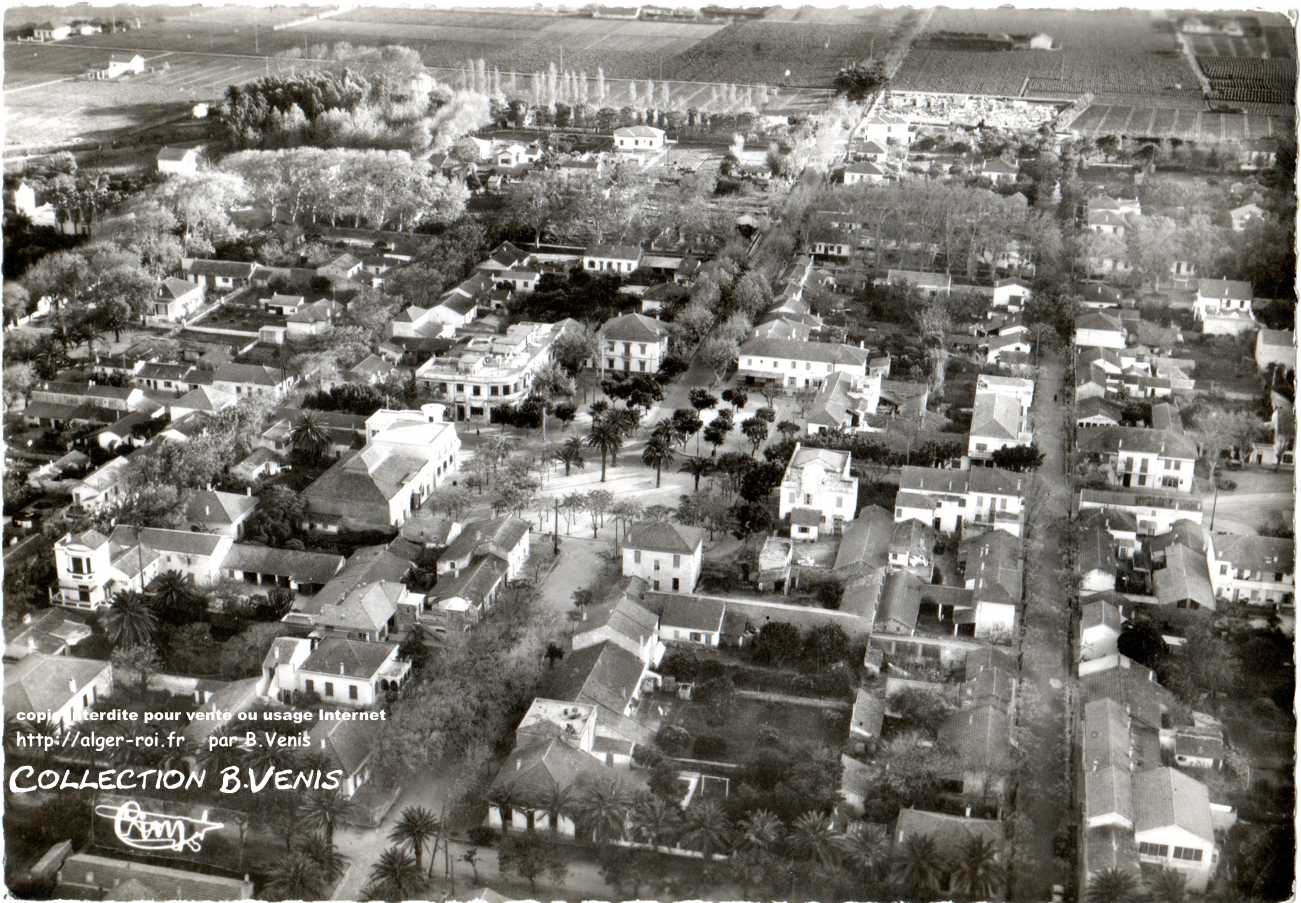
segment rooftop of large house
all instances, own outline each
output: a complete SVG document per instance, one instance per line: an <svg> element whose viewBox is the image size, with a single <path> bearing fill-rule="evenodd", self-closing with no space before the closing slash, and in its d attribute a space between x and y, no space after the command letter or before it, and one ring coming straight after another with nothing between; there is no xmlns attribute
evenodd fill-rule
<svg viewBox="0 0 1301 903"><path fill-rule="evenodd" d="M39 713L56 712L111 666L108 661L60 655L45 655L36 653L4 666L4 708L10 712L24 712Z"/></svg>
<svg viewBox="0 0 1301 903"><path fill-rule="evenodd" d="M394 647L388 644L330 637L319 642L301 666L300 670L367 680L373 679L387 662Z"/></svg>
<svg viewBox="0 0 1301 903"><path fill-rule="evenodd" d="M251 882L235 878L218 876L190 870L79 852L67 857L58 871L57 897L75 899L118 900L152 899L197 900L236 900L251 899L254 887Z"/></svg>
<svg viewBox="0 0 1301 903"><path fill-rule="evenodd" d="M1199 297L1213 298L1221 300L1241 300L1250 301L1253 296L1253 285L1245 280L1209 279L1199 279L1197 291Z"/></svg>
<svg viewBox="0 0 1301 903"><path fill-rule="evenodd" d="M212 524L235 525L257 507L258 499L250 495L226 492L208 489L196 493L191 499L186 510L187 520Z"/></svg>
<svg viewBox="0 0 1301 903"><path fill-rule="evenodd" d="M1176 826L1209 843L1213 843L1215 839L1210 813L1209 793L1205 784L1173 768L1161 767L1133 775L1133 787L1136 833L1164 827Z"/></svg>
<svg viewBox="0 0 1301 903"><path fill-rule="evenodd" d="M1022 431L1022 410L1020 401L1014 397L999 393L977 391L970 430L971 435L1008 440L1018 440Z"/></svg>
<svg viewBox="0 0 1301 903"><path fill-rule="evenodd" d="M1005 709L990 703L953 712L942 725L938 733L940 742L952 749L967 769L996 773L1008 766L1010 757L1010 720Z"/></svg>
<svg viewBox="0 0 1301 903"><path fill-rule="evenodd" d="M1205 557L1187 546L1177 543L1166 551L1166 566L1154 572L1153 581L1157 600L1164 605L1183 605L1190 600L1198 606L1214 610L1216 606L1216 598L1210 579Z"/></svg>
<svg viewBox="0 0 1301 903"><path fill-rule="evenodd" d="M658 621L656 613L642 603L650 587L644 579L633 575L622 579L599 605L584 607L582 622L575 627L574 636L589 634L599 630L606 629L638 643L655 632Z"/></svg>
<svg viewBox="0 0 1301 903"><path fill-rule="evenodd" d="M341 719L316 722L309 730L309 737L313 749L319 751L331 765L339 767L349 776L356 774L365 764L373 752L377 736L373 723L358 720Z"/></svg>
<svg viewBox="0 0 1301 903"><path fill-rule="evenodd" d="M1232 535L1218 534L1213 537L1214 557L1218 561L1227 563L1236 570L1248 571L1259 574L1292 574L1295 570L1295 544L1293 539L1250 535Z"/></svg>
<svg viewBox="0 0 1301 903"><path fill-rule="evenodd" d="M1081 505L1108 507L1141 507L1182 511L1200 512L1204 509L1201 500L1179 491L1156 488L1146 488L1141 491L1118 489L1081 489Z"/></svg>
<svg viewBox="0 0 1301 903"><path fill-rule="evenodd" d="M773 338L751 338L741 345L738 353L755 357L812 362L860 367L866 367L870 355L866 349L844 344Z"/></svg>
<svg viewBox="0 0 1301 903"><path fill-rule="evenodd" d="M931 839L940 855L952 855L973 837L980 837L996 846L1002 843L1004 836L1003 824L996 820L974 818L917 809L909 807L900 810L895 829L895 843L900 843L912 836L923 836Z"/></svg>
<svg viewBox="0 0 1301 903"><path fill-rule="evenodd" d="M852 569L881 567L885 566L894 527L892 512L875 505L864 507L853 520L845 524L833 567L836 572L843 573Z"/></svg>
<svg viewBox="0 0 1301 903"><path fill-rule="evenodd" d="M623 543L626 548L657 552L692 555L702 545L704 533L701 529L665 521L644 521L629 527Z"/></svg>
<svg viewBox="0 0 1301 903"><path fill-rule="evenodd" d="M301 550L280 549L257 545L233 543L222 564L222 568L234 571L290 577L301 583L324 585L344 567L345 559L341 555Z"/></svg>
<svg viewBox="0 0 1301 903"><path fill-rule="evenodd" d="M598 721L619 730L628 727L623 712L636 692L644 667L640 658L612 642L607 641L570 653L549 676L545 695L549 698L572 701L597 706Z"/></svg>
<svg viewBox="0 0 1301 903"><path fill-rule="evenodd" d="M1124 623L1124 617L1121 608L1104 599L1095 599L1081 604L1081 612L1080 623L1081 629L1087 629L1095 627L1107 627L1119 633Z"/></svg>
<svg viewBox="0 0 1301 903"><path fill-rule="evenodd" d="M1195 460L1198 456L1195 442L1180 431L1149 429L1138 427L1105 426L1081 431L1077 439L1079 450L1086 453L1099 454L1134 453L1159 455L1165 457Z"/></svg>
<svg viewBox="0 0 1301 903"><path fill-rule="evenodd" d="M657 342L668 334L668 325L662 322L638 313L629 313L607 320L601 327L600 334L602 339L609 340L639 342Z"/></svg>
<svg viewBox="0 0 1301 903"><path fill-rule="evenodd" d="M676 628L690 631L721 632L726 611L725 601L716 598L672 593L647 592L644 604L658 613L661 628Z"/></svg>
<svg viewBox="0 0 1301 903"><path fill-rule="evenodd" d="M522 519L513 517L502 517L490 520L474 520L465 524L439 557L443 560L468 561L472 556L490 554L503 559L508 559L510 553L530 531L530 524Z"/></svg>
<svg viewBox="0 0 1301 903"><path fill-rule="evenodd" d="M1263 327L1259 331L1259 340L1264 346L1292 349L1295 343L1295 336L1294 331L1274 329Z"/></svg>
<svg viewBox="0 0 1301 903"><path fill-rule="evenodd" d="M474 606L486 606L493 590L506 575L507 567L505 562L495 557L485 556L475 561L455 574L441 578L428 594L429 599L437 601L460 599Z"/></svg>

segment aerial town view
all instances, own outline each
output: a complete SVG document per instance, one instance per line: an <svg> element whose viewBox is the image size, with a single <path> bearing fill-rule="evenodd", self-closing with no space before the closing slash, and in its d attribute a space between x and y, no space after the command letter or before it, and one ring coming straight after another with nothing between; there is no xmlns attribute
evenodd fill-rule
<svg viewBox="0 0 1301 903"><path fill-rule="evenodd" d="M3 413L4 887L16 899L995 901L1022 903L1271 903L1293 897L1295 852L1296 18L1260 11L694 5L350 4L8 6L4 13Z"/></svg>

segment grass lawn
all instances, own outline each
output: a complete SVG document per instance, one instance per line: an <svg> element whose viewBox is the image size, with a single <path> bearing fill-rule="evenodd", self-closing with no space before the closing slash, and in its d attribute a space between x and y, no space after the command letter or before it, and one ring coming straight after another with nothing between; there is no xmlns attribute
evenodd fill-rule
<svg viewBox="0 0 1301 903"><path fill-rule="evenodd" d="M663 703L657 697L656 704L666 709L664 723L679 726L688 731L697 742L703 737L720 737L726 745L723 751L707 756L698 754L693 747L684 757L711 758L724 762L744 763L763 745L757 729L760 725L774 727L782 736L811 740L839 748L847 734L849 711L747 698L737 695L729 704L723 717L717 719L710 706L668 697Z"/></svg>
<svg viewBox="0 0 1301 903"><path fill-rule="evenodd" d="M1249 393L1254 396L1262 395L1261 381L1250 353L1243 356L1241 344L1237 340L1227 337L1191 337L1174 356L1191 358L1197 363L1194 375L1199 393L1215 388L1225 392L1238 393Z"/></svg>
<svg viewBox="0 0 1301 903"><path fill-rule="evenodd" d="M256 332L263 326L286 326L285 317L268 313L255 306L224 304L195 324L206 327Z"/></svg>

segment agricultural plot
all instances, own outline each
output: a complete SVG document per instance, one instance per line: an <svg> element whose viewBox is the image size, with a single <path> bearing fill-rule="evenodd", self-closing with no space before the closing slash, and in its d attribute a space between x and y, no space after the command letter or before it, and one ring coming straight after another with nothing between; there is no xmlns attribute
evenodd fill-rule
<svg viewBox="0 0 1301 903"><path fill-rule="evenodd" d="M1166 109L1094 103L1071 123L1070 131L1093 138L1109 135L1156 139L1171 138L1209 143L1267 137L1283 134L1292 127L1287 121L1261 114L1233 114L1184 109Z"/></svg>
<svg viewBox="0 0 1301 903"><path fill-rule="evenodd" d="M1294 59L1269 59L1214 56L1197 56L1198 64L1211 84L1213 97L1228 102L1244 102L1286 105L1292 103L1295 97L1297 74L1297 65Z"/></svg>
<svg viewBox="0 0 1301 903"><path fill-rule="evenodd" d="M910 51L894 81L897 89L961 93L984 93L1042 98L1076 97L1085 91L1165 96L1201 95L1197 78L1182 53L1169 21L1141 12L1110 11L1106 12L1020 10L998 9L964 10L938 9L932 17L924 35L938 35L942 43L943 33L1045 35L1052 39L1053 50L984 50L917 48Z"/></svg>

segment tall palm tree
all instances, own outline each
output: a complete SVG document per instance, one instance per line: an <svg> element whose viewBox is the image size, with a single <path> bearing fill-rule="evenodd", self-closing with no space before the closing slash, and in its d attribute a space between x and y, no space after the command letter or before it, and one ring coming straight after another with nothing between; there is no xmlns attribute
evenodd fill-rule
<svg viewBox="0 0 1301 903"><path fill-rule="evenodd" d="M368 896L379 896L385 900L398 901L412 898L424 883L424 879L414 858L406 850L396 846L392 846L383 851L379 859L371 868L369 878L370 884L366 891Z"/></svg>
<svg viewBox="0 0 1301 903"><path fill-rule="evenodd" d="M272 900L321 900L325 895L325 876L319 864L302 851L281 859L275 864L273 875L267 885L268 894Z"/></svg>
<svg viewBox="0 0 1301 903"><path fill-rule="evenodd" d="M699 457L687 457L679 467L680 472L686 472L694 477L694 491L699 493L699 483L702 477L710 476L714 470L714 462L710 459Z"/></svg>
<svg viewBox="0 0 1301 903"><path fill-rule="evenodd" d="M157 616L142 593L129 590L119 590L113 594L110 606L101 617L106 634L114 646L126 646L147 645L152 643L157 626Z"/></svg>
<svg viewBox="0 0 1301 903"><path fill-rule="evenodd" d="M558 833L560 829L560 817L569 814L573 798L570 788L554 782L543 801L543 809L547 812L550 830Z"/></svg>
<svg viewBox="0 0 1301 903"><path fill-rule="evenodd" d="M872 881L881 879L888 870L890 840L887 831L882 826L863 822L856 822L842 835L838 838L837 843L848 865L857 875L866 880Z"/></svg>
<svg viewBox="0 0 1301 903"><path fill-rule="evenodd" d="M1147 891L1154 903L1184 903L1187 899L1187 878L1174 868L1161 868L1145 879Z"/></svg>
<svg viewBox="0 0 1301 903"><path fill-rule="evenodd" d="M658 434L653 434L647 442L643 451L642 460L647 466L654 467L656 472L656 488L660 488L663 465L672 465L675 459L675 454L671 437Z"/></svg>
<svg viewBox="0 0 1301 903"><path fill-rule="evenodd" d="M799 816L793 825L789 839L792 849L800 856L823 867L829 867L836 862L838 850L836 842L837 836L829 820L818 812L810 811Z"/></svg>
<svg viewBox="0 0 1301 903"><path fill-rule="evenodd" d="M1139 898L1139 885L1137 879L1130 873L1117 868L1107 868L1098 872L1089 880L1085 893L1085 903L1132 903Z"/></svg>
<svg viewBox="0 0 1301 903"><path fill-rule="evenodd" d="M540 370L534 377L531 389L532 394L541 400L541 421L544 452L548 447L547 422L549 402L555 398L573 395L576 387L573 379L559 363L552 362Z"/></svg>
<svg viewBox="0 0 1301 903"><path fill-rule="evenodd" d="M323 419L315 410L303 410L290 432L290 440L293 451L304 460L310 462L318 462L330 445L330 439L328 428Z"/></svg>
<svg viewBox="0 0 1301 903"><path fill-rule="evenodd" d="M991 899L1003 882L1003 871L999 863L997 846L984 836L970 836L961 844L952 864L951 874L958 890L974 899L981 900Z"/></svg>
<svg viewBox="0 0 1301 903"><path fill-rule="evenodd" d="M583 438L579 436L572 436L555 452L555 459L564 464L566 477L570 475L572 467L583 468L585 463L583 452L584 448Z"/></svg>
<svg viewBox="0 0 1301 903"><path fill-rule="evenodd" d="M307 835L298 842L297 851L315 863L327 882L337 882L346 870L347 858L341 854L336 846L321 833L314 832Z"/></svg>
<svg viewBox="0 0 1301 903"><path fill-rule="evenodd" d="M607 460L612 460L624 441L624 434L622 426L608 413L594 419L585 440L587 446L599 450L601 457L601 482L606 482Z"/></svg>
<svg viewBox="0 0 1301 903"><path fill-rule="evenodd" d="M941 870L938 851L933 840L927 836L914 834L907 837L897 852L895 872L900 883L906 886L912 897L925 901L940 890Z"/></svg>
<svg viewBox="0 0 1301 903"><path fill-rule="evenodd" d="M589 833L598 845L622 838L626 826L630 803L625 787L618 778L589 782L583 786L574 799L574 811L585 832Z"/></svg>
<svg viewBox="0 0 1301 903"><path fill-rule="evenodd" d="M738 823L736 833L736 842L739 847L751 849L773 850L782 838L784 831L784 827L780 819L770 811L762 809L752 810L747 817Z"/></svg>
<svg viewBox="0 0 1301 903"><path fill-rule="evenodd" d="M658 849L662 846L672 846L680 829L681 815L677 806L649 793L641 793L636 799L630 816L632 833L635 839L652 845Z"/></svg>
<svg viewBox="0 0 1301 903"><path fill-rule="evenodd" d="M712 800L697 800L685 812L681 842L701 851L706 862L711 860L715 851L725 847L728 839L729 825L725 814L720 805Z"/></svg>
<svg viewBox="0 0 1301 903"><path fill-rule="evenodd" d="M513 783L504 783L492 787L488 794L488 802L497 807L503 833L509 832L513 818L513 809L519 802L519 795Z"/></svg>
<svg viewBox="0 0 1301 903"><path fill-rule="evenodd" d="M408 806L402 810L400 817L388 835L388 839L402 848L410 847L414 854L414 859L417 871L421 870L423 861L423 852L427 842L438 837L442 832L442 824L432 810L419 806Z"/></svg>
<svg viewBox="0 0 1301 903"><path fill-rule="evenodd" d="M309 830L322 832L325 841L333 846L335 829L340 823L353 815L356 807L353 802L338 792L331 790L318 790L307 795L303 802L301 817L305 827Z"/></svg>

